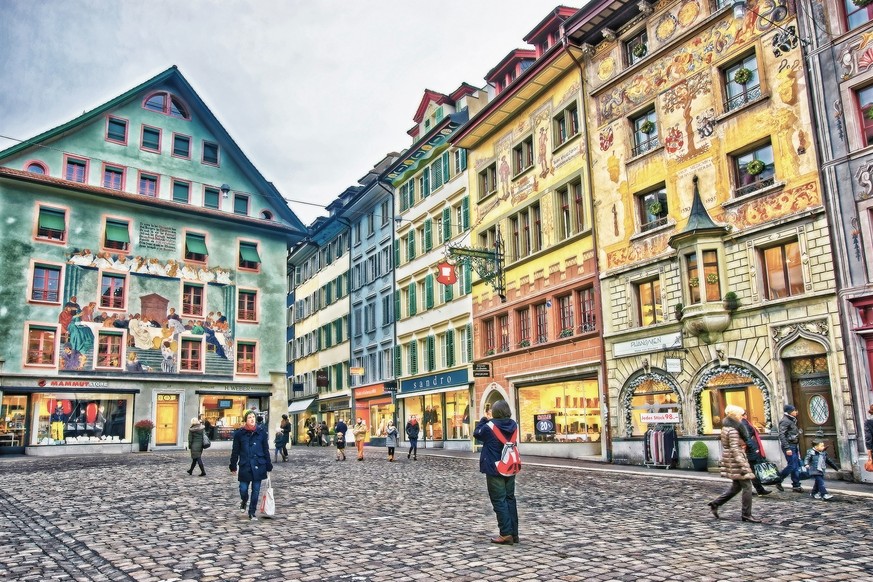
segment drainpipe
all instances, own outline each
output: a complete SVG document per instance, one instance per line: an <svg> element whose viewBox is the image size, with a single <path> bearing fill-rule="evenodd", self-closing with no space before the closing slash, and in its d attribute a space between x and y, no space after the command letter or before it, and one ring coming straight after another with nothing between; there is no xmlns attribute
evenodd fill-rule
<svg viewBox="0 0 873 582"><path fill-rule="evenodd" d="M600 275L597 223L595 215L592 181L593 169L591 159L591 138L589 129L588 108L583 105L582 110L582 123L586 147L586 177L591 205L591 222L592 240L596 275L594 279L594 287L596 296L601 299L599 304L603 305L603 299ZM612 444L609 388L607 374L606 349L603 334L604 321L601 308L598 313L601 321L601 330L599 334L601 352L600 359L601 372L600 372L603 389L601 392L602 402L601 412L606 411L606 418L608 422L604 427L603 437L602 441L605 449L606 461L611 463L613 458L612 449ZM561 43L578 68L580 75L580 94L584 105L586 93L585 71L583 66L570 49L571 44L562 27Z"/></svg>

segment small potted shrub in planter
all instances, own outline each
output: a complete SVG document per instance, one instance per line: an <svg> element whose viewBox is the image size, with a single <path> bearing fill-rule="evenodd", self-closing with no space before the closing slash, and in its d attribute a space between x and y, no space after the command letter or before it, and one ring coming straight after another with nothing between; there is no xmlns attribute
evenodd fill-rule
<svg viewBox="0 0 873 582"><path fill-rule="evenodd" d="M151 432L155 427L154 422L149 419L142 419L144 420L137 421L134 426L136 432L139 445L139 450L143 452L148 450L148 446L151 438Z"/></svg>
<svg viewBox="0 0 873 582"><path fill-rule="evenodd" d="M724 297L725 307L728 311L734 311L738 309L740 305L738 298L735 292L731 291L726 293Z"/></svg>
<svg viewBox="0 0 873 582"><path fill-rule="evenodd" d="M701 441L696 441L691 445L690 456L693 468L698 471L706 471L708 467L708 453L709 453L707 445Z"/></svg>
<svg viewBox="0 0 873 582"><path fill-rule="evenodd" d="M685 306L681 303L677 303L674 308L674 312L675 318L677 321L681 321L684 307Z"/></svg>

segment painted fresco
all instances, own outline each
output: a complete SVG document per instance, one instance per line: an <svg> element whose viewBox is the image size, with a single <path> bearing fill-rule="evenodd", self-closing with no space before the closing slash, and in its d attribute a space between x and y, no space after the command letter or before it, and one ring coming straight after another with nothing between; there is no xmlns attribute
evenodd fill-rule
<svg viewBox="0 0 873 582"><path fill-rule="evenodd" d="M143 256L131 257L122 253L99 252L96 256L87 248L69 255L64 287L68 294L57 319L60 327L58 369L64 371L86 371L103 368L118 369L125 373L178 374L181 338L199 338L203 369L185 371L233 376L233 342L232 315L227 307L233 305L235 294L230 270L220 267L207 268L203 265ZM202 284L205 301L200 315L181 314L179 303L185 280ZM96 344L100 331L106 329L123 332L124 344L118 354L99 356ZM115 295L112 288L101 288L102 274L126 274L125 289L117 292L126 294L126 311L110 306Z"/></svg>

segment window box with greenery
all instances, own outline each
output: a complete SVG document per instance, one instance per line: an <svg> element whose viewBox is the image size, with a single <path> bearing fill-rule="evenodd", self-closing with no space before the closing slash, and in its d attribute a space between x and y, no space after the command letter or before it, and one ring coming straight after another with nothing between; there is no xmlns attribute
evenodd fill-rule
<svg viewBox="0 0 873 582"><path fill-rule="evenodd" d="M570 328L566 328L561 330L559 337L564 338L569 337L573 335L573 329Z"/></svg>
<svg viewBox="0 0 873 582"><path fill-rule="evenodd" d="M709 451L707 445L702 441L696 441L691 445L690 456L693 468L698 471L706 471L708 467L708 463Z"/></svg>
<svg viewBox="0 0 873 582"><path fill-rule="evenodd" d="M486 356L490 356L495 355L495 351L492 347L492 349L488 349L485 353Z"/></svg>
<svg viewBox="0 0 873 582"><path fill-rule="evenodd" d="M524 339L519 343L519 347L521 348L525 348L530 347L531 343L529 339Z"/></svg>

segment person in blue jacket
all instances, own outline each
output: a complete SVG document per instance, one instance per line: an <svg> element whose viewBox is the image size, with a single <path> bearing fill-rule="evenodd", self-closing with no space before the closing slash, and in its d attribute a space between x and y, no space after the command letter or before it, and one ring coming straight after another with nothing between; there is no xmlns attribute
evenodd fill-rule
<svg viewBox="0 0 873 582"><path fill-rule="evenodd" d="M261 483L273 469L270 457L269 438L263 426L257 424L256 415L253 411L247 409L244 413L245 424L234 432L232 452L230 462L230 472L236 475L238 470L239 489L241 500L240 509L244 511L248 506L248 513L249 519L254 520L260 492ZM251 498L249 501L249 488L251 484Z"/></svg>
<svg viewBox="0 0 873 582"><path fill-rule="evenodd" d="M497 472L496 464L500 459L503 448L503 444L488 425L490 420L499 429L507 440L513 437L517 429L517 423L511 419L510 407L506 401L495 402L488 413L477 422L473 436L483 444L480 456L480 472L485 473L488 493L497 518L500 535L491 539L491 543L510 545L519 541L518 532L518 518L515 491L515 476L503 476Z"/></svg>

